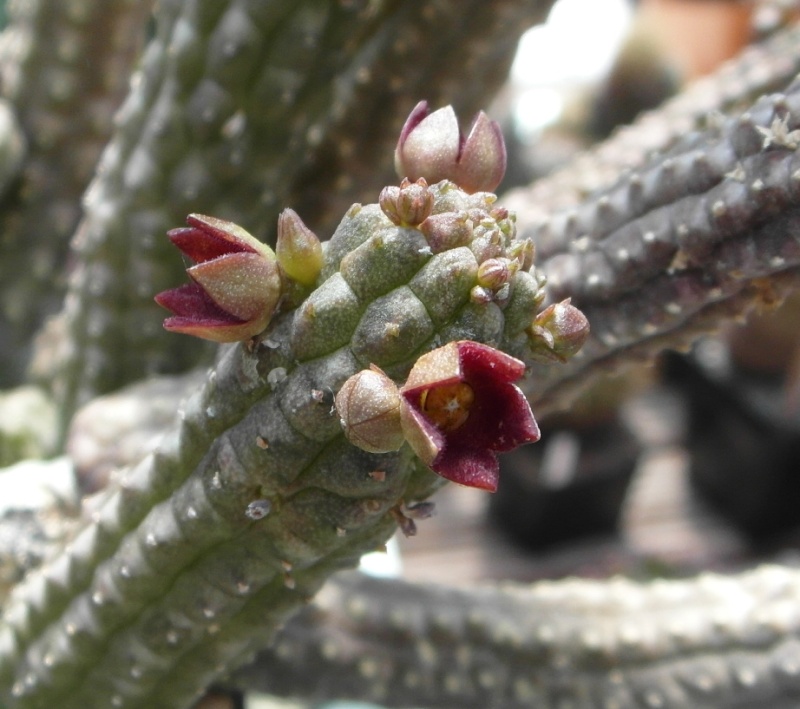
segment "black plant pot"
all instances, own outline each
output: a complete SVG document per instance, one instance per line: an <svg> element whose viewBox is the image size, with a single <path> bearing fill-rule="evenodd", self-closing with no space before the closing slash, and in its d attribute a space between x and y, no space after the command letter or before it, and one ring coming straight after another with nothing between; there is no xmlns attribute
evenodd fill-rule
<svg viewBox="0 0 800 709"><path fill-rule="evenodd" d="M614 533L617 528L624 499L640 453L640 444L631 431L620 421L616 419L593 427L574 430L567 428L547 429L539 443L523 447L501 457L501 480L498 491L490 498L489 513L494 523L520 545L536 551L584 537Z"/></svg>
<svg viewBox="0 0 800 709"><path fill-rule="evenodd" d="M739 370L718 350L710 357L708 349L713 343L687 357L673 357L669 366L671 377L686 394L688 423L687 448L691 457L690 478L694 488L711 506L753 542L766 542L800 526L800 411L788 412L781 379L774 376L761 376Z"/></svg>

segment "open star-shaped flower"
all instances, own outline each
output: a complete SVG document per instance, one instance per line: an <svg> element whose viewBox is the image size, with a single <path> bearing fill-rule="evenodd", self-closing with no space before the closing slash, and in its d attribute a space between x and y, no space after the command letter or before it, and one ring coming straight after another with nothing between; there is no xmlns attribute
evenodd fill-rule
<svg viewBox="0 0 800 709"><path fill-rule="evenodd" d="M460 484L492 491L497 489L499 474L498 454L539 439L540 433L529 404L515 382L524 375L524 363L491 347L472 341L459 341L447 344L420 357L401 389L401 420L406 440L420 459L442 477Z"/></svg>
<svg viewBox="0 0 800 709"><path fill-rule="evenodd" d="M219 342L232 342L245 340L261 332L270 321L280 298L281 282L277 259L272 249L235 224L212 217L193 214L187 217L188 227L170 230L168 237L195 265L186 270L193 282L160 293L155 297L155 301L175 314L164 321L164 327L168 330Z"/></svg>

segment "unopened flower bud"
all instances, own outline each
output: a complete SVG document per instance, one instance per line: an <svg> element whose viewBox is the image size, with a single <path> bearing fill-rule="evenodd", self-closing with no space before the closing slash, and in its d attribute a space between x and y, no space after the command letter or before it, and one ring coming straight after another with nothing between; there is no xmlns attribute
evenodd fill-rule
<svg viewBox="0 0 800 709"><path fill-rule="evenodd" d="M448 212L431 215L421 223L419 227L433 253L439 253L446 250L469 244L473 236L473 224L464 210L457 212Z"/></svg>
<svg viewBox="0 0 800 709"><path fill-rule="evenodd" d="M381 192L379 198L379 205L386 216L395 224L399 226L416 227L430 215L434 202L434 196L428 187L427 183L422 177L413 183L404 178L400 186L387 186Z"/></svg>
<svg viewBox="0 0 800 709"><path fill-rule="evenodd" d="M383 453L399 449L404 440L400 419L400 401L398 389L394 382L375 366L369 369L360 371L346 380L335 397L335 406L340 418L344 432L349 441L363 450L374 453Z"/></svg>
<svg viewBox="0 0 800 709"><path fill-rule="evenodd" d="M187 269L191 283L159 293L155 298L156 302L175 313L164 321L165 329L218 342L232 342L249 339L264 330L271 319L281 296L281 284L276 256L270 247L256 239L240 226L214 217L194 214L187 216L188 227L171 230L168 234L170 241L197 264Z"/></svg>
<svg viewBox="0 0 800 709"><path fill-rule="evenodd" d="M494 299L494 293L490 289L476 284L470 291L470 301L480 305L484 305L493 301Z"/></svg>
<svg viewBox="0 0 800 709"><path fill-rule="evenodd" d="M505 247L504 240L500 231L496 227L488 228L480 226L475 230L470 247L478 263L481 264L486 260L499 258L505 254Z"/></svg>
<svg viewBox="0 0 800 709"><path fill-rule="evenodd" d="M537 316L528 330L529 339L534 356L541 360L565 362L580 350L588 337L590 328L587 318L580 310L570 304L570 298L550 305Z"/></svg>
<svg viewBox="0 0 800 709"><path fill-rule="evenodd" d="M509 258L517 260L519 262L521 270L525 271L529 271L533 264L535 259L535 247L532 239L522 239L524 240L514 242L507 250Z"/></svg>
<svg viewBox="0 0 800 709"><path fill-rule="evenodd" d="M506 167L506 152L501 128L481 111L475 118L467 137L462 136L452 105L445 107L431 113L427 103L423 100L412 110L401 132L395 153L395 165L398 175L413 180L423 176L430 184L446 179L450 180L469 193L494 190L502 180Z"/></svg>
<svg viewBox="0 0 800 709"><path fill-rule="evenodd" d="M519 268L518 261L512 261L506 258L491 258L482 262L479 267L477 273L477 281L479 285L494 291L498 290L508 283Z"/></svg>
<svg viewBox="0 0 800 709"><path fill-rule="evenodd" d="M292 279L306 286L310 286L314 284L321 270L323 260L322 247L319 239L304 223L294 210L287 208L279 215L276 248L277 259L284 272Z"/></svg>

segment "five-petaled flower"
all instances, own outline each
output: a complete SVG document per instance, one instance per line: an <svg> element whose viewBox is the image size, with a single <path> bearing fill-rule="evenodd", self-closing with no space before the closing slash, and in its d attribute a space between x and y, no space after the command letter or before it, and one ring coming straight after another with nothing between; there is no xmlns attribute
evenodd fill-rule
<svg viewBox="0 0 800 709"><path fill-rule="evenodd" d="M175 314L164 321L164 327L168 330L219 342L232 342L246 340L261 332L268 324L280 299L281 289L280 273L276 257L272 249L235 224L214 217L192 214L187 217L188 227L171 230L168 234L171 241L196 264L186 270L193 282L160 293L155 297L155 301Z"/></svg>
<svg viewBox="0 0 800 709"><path fill-rule="evenodd" d="M401 420L406 440L420 459L435 472L447 479L460 484L492 491L497 489L499 474L498 454L539 439L540 432L527 400L514 382L523 376L525 369L524 363L491 347L472 341L456 341L421 356L412 369L406 382L400 389L401 401Z"/></svg>
<svg viewBox="0 0 800 709"><path fill-rule="evenodd" d="M500 126L483 112L477 114L466 137L461 133L456 115L451 105L431 113L426 101L420 101L412 111L403 126L395 152L395 167L399 177L405 177L413 182L423 177L430 185L446 179L451 181L467 192L493 191L500 183L505 173L507 160L505 145Z"/></svg>

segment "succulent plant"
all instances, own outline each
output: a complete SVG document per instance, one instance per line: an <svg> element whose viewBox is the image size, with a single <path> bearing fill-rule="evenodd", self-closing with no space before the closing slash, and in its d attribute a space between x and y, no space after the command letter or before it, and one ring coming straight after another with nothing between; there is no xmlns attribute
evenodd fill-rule
<svg viewBox="0 0 800 709"><path fill-rule="evenodd" d="M147 3L41 0L12 4L0 64L10 119L3 122L2 326L26 346L12 348L2 369L8 385L20 382L33 331L64 301L63 310L38 336L36 368L59 408L63 430L80 404L147 376L210 366L153 446L118 456L119 474L76 518L64 517L64 546L4 597L0 637L0 703L5 707L185 707L223 675L241 687L253 686L253 674L229 674L275 638L276 657L311 657L291 692L300 693L331 674L364 696L405 705L484 706L489 701L547 706L732 706L740 700L771 708L796 704L798 656L794 615L799 575L789 568L639 587L583 582L538 586L522 601L511 591L430 592L391 582L362 591L363 582L342 580L330 588L339 610L368 609L381 623L365 627L333 617L307 644L277 632L333 574L430 513L429 496L448 478L492 488L499 428L470 445L457 435L476 421L498 423L516 411L524 422L510 443L536 438L534 418L563 406L599 373L631 364L761 305L775 303L796 286L800 257L797 241L798 30L787 27L718 74L550 178L498 200L493 195L504 162L496 128L482 115L464 138L454 117L474 115L505 77L518 35L550 9L552 1L476 0L413 3L177 0L157 4L154 32L135 69L136 49L145 43ZM325 636L347 630L359 648L374 626L391 638L393 592L418 599L420 615L407 628L412 655L346 664ZM181 286L185 269L165 232L201 212L177 240L198 266L186 300L167 295L181 317L200 316L188 331L230 340L215 354L196 340L163 329L155 294ZM374 419L347 390L372 379L387 396L375 412L382 426L364 439L351 434ZM484 379L469 368L482 362L502 369L485 387L506 397L502 410L480 408ZM78 198L105 141L108 145L82 203ZM134 409L149 413L150 394L131 394ZM133 71L130 92L114 122L111 117ZM258 264L242 276L222 261ZM226 242L225 252L207 248L210 235ZM324 599L297 619L325 610ZM393 150L402 174L391 178ZM625 623L632 607L642 625Z"/></svg>
<svg viewBox="0 0 800 709"><path fill-rule="evenodd" d="M294 307L278 308L281 285L278 263L290 275L299 265L286 257L286 239L309 238L296 215L284 212L279 225L282 260L238 225L211 217L190 215L189 227L169 231L169 240L196 263L188 271L194 283L158 294L157 301L177 312L163 323L177 334L236 342L197 393L174 437L168 436L156 452L126 473L98 511L98 518L123 516L103 533L107 552L91 549L103 572L69 586L76 597L50 620L24 607L24 590L12 599L0 644L0 677L10 688L2 697L11 706L35 706L44 702L122 706L169 706L202 689L221 668L238 664L272 632L252 617L268 604L276 609L268 625L277 622L318 588L327 575L384 543L397 524L410 535L422 501L440 485L427 466L447 479L492 491L497 485L497 453L538 439L539 432L527 401L513 382L523 376L526 366L493 346L526 350L524 328L516 320L506 323L503 310L526 314L531 323L543 298L526 280L543 281L517 265L506 274L503 299L472 299L481 263L489 256L509 260L516 243L512 220L490 192L468 193L446 179L434 184L404 183L399 192L414 188L426 206L415 220L389 218L383 205L353 205L325 247L305 254L318 285ZM432 250L420 225L427 217L465 212L471 233L462 245ZM122 629L113 650L103 650L106 639L91 636L95 625ZM78 544L60 558L69 566L85 563L86 548ZM58 681L27 682L25 678L45 671ZM41 570L45 585L56 583L56 567ZM81 638L81 653L72 652L73 638ZM132 665L138 674L131 686L127 675ZM201 580L218 579L205 589Z"/></svg>

